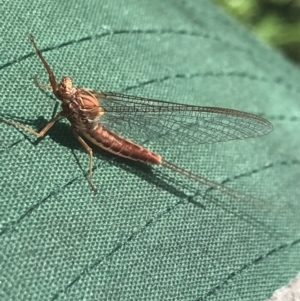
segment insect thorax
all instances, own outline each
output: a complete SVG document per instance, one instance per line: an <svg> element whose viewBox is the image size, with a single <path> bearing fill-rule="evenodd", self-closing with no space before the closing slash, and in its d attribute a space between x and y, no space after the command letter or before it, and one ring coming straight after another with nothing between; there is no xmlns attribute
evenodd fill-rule
<svg viewBox="0 0 300 301"><path fill-rule="evenodd" d="M66 117L70 121L72 125L79 129L89 129L93 128L98 124L98 120L99 116L103 115L103 110L100 106L98 100L93 94L86 90L81 88L76 88L75 93L66 99L62 99L62 107L63 111L62 115Z"/></svg>

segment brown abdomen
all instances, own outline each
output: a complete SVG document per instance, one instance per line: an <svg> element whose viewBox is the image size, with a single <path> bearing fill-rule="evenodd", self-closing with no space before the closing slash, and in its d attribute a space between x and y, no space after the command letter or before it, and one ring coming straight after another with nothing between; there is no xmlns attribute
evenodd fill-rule
<svg viewBox="0 0 300 301"><path fill-rule="evenodd" d="M118 135L111 131L110 131L100 124L91 132L80 131L82 135L94 144L101 148L119 156L127 158L133 160L151 164L161 164L162 160L161 156L137 144Z"/></svg>

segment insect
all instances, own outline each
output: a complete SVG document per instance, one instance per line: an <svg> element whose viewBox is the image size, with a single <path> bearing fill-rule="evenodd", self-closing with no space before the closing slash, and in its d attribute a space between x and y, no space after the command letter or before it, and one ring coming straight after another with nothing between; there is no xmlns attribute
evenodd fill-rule
<svg viewBox="0 0 300 301"><path fill-rule="evenodd" d="M205 107L182 104L110 92L103 92L74 86L71 77L67 76L63 77L59 83L56 80L53 72L37 46L31 34L29 38L44 66L49 76L50 85L43 85L35 78L37 85L42 88L50 88L61 103L62 110L39 132L20 123L0 118L4 122L19 127L39 137L43 136L62 116L70 120L72 132L89 155L89 183L95 194L97 190L92 180L93 151L86 142L85 139L99 147L118 156L150 164L163 166L181 174L200 183L216 189L230 196L238 197L242 193L201 176L192 173L168 161L158 154L124 137L137 137L147 139L154 139L158 143L171 143L185 145L207 143L213 143L260 136L269 133L273 128L272 124L264 118L248 113L230 109L214 107Z"/></svg>

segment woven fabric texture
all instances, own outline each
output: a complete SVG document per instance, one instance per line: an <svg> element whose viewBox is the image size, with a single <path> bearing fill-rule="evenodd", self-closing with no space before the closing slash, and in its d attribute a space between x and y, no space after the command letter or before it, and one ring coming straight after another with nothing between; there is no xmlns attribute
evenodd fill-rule
<svg viewBox="0 0 300 301"><path fill-rule="evenodd" d="M285 284L300 271L300 241L299 218L300 172L299 165L300 71L279 54L262 43L210 1L177 1L139 0L19 1L12 0L1 2L0 84L1 98L0 117L21 122L35 129L40 129L60 110L60 104L49 90L38 89L31 78L36 74L42 83L48 83L48 77L27 36L32 33L58 79L65 75L73 76L75 85L197 105L228 107L261 115L272 122L275 130L265 137L217 144L186 147L174 145L161 146L152 141L145 141L145 145L182 167L250 195L243 199L232 198L161 167L150 167L113 156L94 148L94 182L100 192L94 196L87 181L88 156L74 137L66 120L58 121L45 137L40 139L18 128L0 122L0 300L263 300L269 298L275 289Z"/></svg>

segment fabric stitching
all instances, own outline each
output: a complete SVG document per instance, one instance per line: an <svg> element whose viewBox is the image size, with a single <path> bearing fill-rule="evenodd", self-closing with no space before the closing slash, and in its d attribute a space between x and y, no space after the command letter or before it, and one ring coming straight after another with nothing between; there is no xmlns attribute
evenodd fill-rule
<svg viewBox="0 0 300 301"><path fill-rule="evenodd" d="M148 220L144 225L139 227L137 230L132 232L123 242L119 242L113 249L102 258L97 260L92 264L83 269L67 286L56 293L51 300L56 300L61 294L66 292L74 285L83 277L100 264L104 262L109 260L115 253L128 244L132 240L140 234L144 232L148 226L150 226L153 224L165 215L174 210L179 205L189 200L190 197L186 196L185 199L182 199L174 204L159 212L153 217ZM206 294L206 298L207 297L213 294L218 290L228 283L231 279L240 274L245 270L253 265L258 263L263 259L281 250L293 245L300 243L300 238L291 243L287 243L273 249L264 255L259 256L253 260L249 263L243 266L237 271L233 272L227 276L223 282L216 286ZM4 234L10 230L11 231L21 222L43 203L60 192L66 187L70 185L78 179L78 177L72 179L62 186L59 190L51 192L44 198L40 201L36 203L32 206L23 214L15 221L13 222L2 231L1 230L0 236ZM267 166L265 166L260 169L255 169L252 171L235 176L233 179L237 179L241 177L249 176L253 174L266 169L267 168L274 167L274 164L270 164ZM292 160L291 163L294 164L299 164L300 162L297 160ZM288 164L288 161L283 161L278 164ZM225 183L231 181L229 178L222 182ZM100 165L108 164L112 162L108 162L106 161ZM116 160L118 158L112 158L112 160ZM202 299L196 299L199 300L204 300Z"/></svg>
<svg viewBox="0 0 300 301"><path fill-rule="evenodd" d="M111 252L107 253L104 257L97 260L94 263L90 265L85 267L79 274L62 289L55 293L52 299L50 300L52 301L56 300L62 293L67 293L70 288L74 285L83 277L88 274L101 263L108 262L113 255L128 244L135 238L146 230L146 228L152 225L152 224L160 219L166 214L173 210L179 205L185 202L183 201L185 200L181 200L168 207L164 210L157 212L155 216L149 219L144 225L139 227L137 230L132 232L123 242L119 242L112 250Z"/></svg>
<svg viewBox="0 0 300 301"><path fill-rule="evenodd" d="M272 249L268 252L257 257L248 263L244 265L239 269L229 274L228 275L224 280L217 285L212 288L204 297L198 298L194 301L201 301L215 294L217 291L221 289L231 281L235 277L240 275L246 270L266 259L271 256L275 255L278 253L296 245L300 244L300 238L298 238L293 241L288 243L286 243L282 244Z"/></svg>
<svg viewBox="0 0 300 301"><path fill-rule="evenodd" d="M191 79L197 77L222 77L220 76L227 77L232 77L245 78L251 80L255 80L260 82L281 84L284 88L290 91L300 92L297 88L293 89L291 85L287 83L283 83L280 78L275 78L273 82L264 77L263 76L259 77L253 74L251 74L245 71L237 71L231 70L233 71L223 72L211 72L211 71L200 73L202 72L199 72L191 74L176 74L173 76L165 76L159 79L158 78L154 79L152 79L142 82L137 85L130 86L123 89L122 88L122 93L123 91L127 91L145 86L149 84L156 83L158 82L161 83L168 80L175 79Z"/></svg>
<svg viewBox="0 0 300 301"><path fill-rule="evenodd" d="M51 46L46 48L41 49L43 53L52 50L61 48L75 44L92 40L93 39L100 39L104 37L112 35L131 34L161 34L159 35L168 34L174 34L192 36L201 37L207 39L214 40L223 44L233 48L230 49L240 51L249 55L253 55L253 59L257 57L252 53L251 49L247 49L236 45L234 45L227 41L217 36L212 35L209 33L200 33L192 31L185 30L159 29L149 29L113 30L112 29L102 33L84 37L74 40L67 41L55 46ZM25 55L17 59L11 61L4 64L0 65L0 70L3 69L28 58L35 56L36 55L35 51ZM284 78L280 77L275 78L275 82L279 82L284 81ZM267 60L264 58L264 62ZM289 85L288 83L285 84Z"/></svg>

